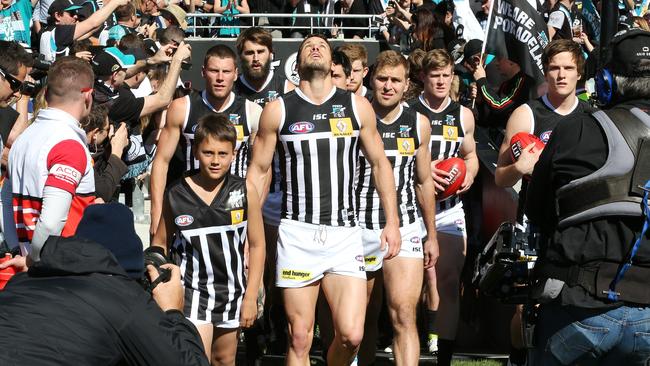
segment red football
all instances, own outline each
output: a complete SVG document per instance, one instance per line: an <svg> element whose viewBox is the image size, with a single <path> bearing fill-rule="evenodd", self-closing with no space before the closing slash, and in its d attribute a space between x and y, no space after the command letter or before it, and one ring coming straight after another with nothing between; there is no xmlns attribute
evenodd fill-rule
<svg viewBox="0 0 650 366"><path fill-rule="evenodd" d="M535 148L542 150L545 145L538 137L532 134L524 132L519 132L513 136L510 142L511 147L510 148L511 156L514 161L518 160L520 156L523 149L533 143L535 143Z"/></svg>
<svg viewBox="0 0 650 366"><path fill-rule="evenodd" d="M453 157L440 161L436 166L436 168L443 170L449 173L449 176L445 180L449 183L445 190L437 194L436 199L441 200L454 195L460 188L465 179L466 171L466 166L463 159L457 157Z"/></svg>

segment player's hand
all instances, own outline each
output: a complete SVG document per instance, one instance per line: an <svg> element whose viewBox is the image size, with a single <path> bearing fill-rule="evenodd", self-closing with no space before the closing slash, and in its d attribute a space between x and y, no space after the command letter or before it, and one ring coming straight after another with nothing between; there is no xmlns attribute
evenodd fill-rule
<svg viewBox="0 0 650 366"><path fill-rule="evenodd" d="M423 243L424 263L424 270L434 267L437 262L439 255L439 246L434 232L433 235L429 235L428 239Z"/></svg>
<svg viewBox="0 0 650 366"><path fill-rule="evenodd" d="M152 291L153 298L163 311L174 310L182 311L184 303L184 291L181 280L180 269L178 266L171 264L165 264L160 267L172 270L170 280L166 282L160 282ZM157 270L153 265L148 265L146 269L151 282L153 282L160 276Z"/></svg>
<svg viewBox="0 0 650 366"><path fill-rule="evenodd" d="M125 122L121 122L117 130L113 133L110 140L111 148L112 153L120 157L123 151L129 143L128 133ZM111 129L115 128L111 125Z"/></svg>
<svg viewBox="0 0 650 366"><path fill-rule="evenodd" d="M516 170L523 175L527 175L532 174L535 165L539 159L542 149L535 148L535 143L532 143L522 150L518 160L515 162Z"/></svg>
<svg viewBox="0 0 650 366"><path fill-rule="evenodd" d="M486 73L484 68L482 64L479 62L475 67L475 69L473 73L474 80L478 80L486 77Z"/></svg>
<svg viewBox="0 0 650 366"><path fill-rule="evenodd" d="M384 259L390 259L398 255L400 251L401 247L401 234L399 228L399 226L394 224L392 225L387 224L382 231L380 238L381 243L380 248L382 252L385 251Z"/></svg>
<svg viewBox="0 0 650 366"><path fill-rule="evenodd" d="M31 265L31 260L29 264L27 260L28 257L18 255L3 263L0 263L0 269L4 269L8 267L13 266L17 273L18 272L26 272L28 269L29 265Z"/></svg>
<svg viewBox="0 0 650 366"><path fill-rule="evenodd" d="M464 193L470 189L474 181L475 177L471 174L467 173L469 174L466 174L464 180L456 194L460 195Z"/></svg>
<svg viewBox="0 0 650 366"><path fill-rule="evenodd" d="M444 191L449 184L446 179L449 175L449 172L439 169L435 166L443 159L437 159L439 160L432 161L431 164L432 177L434 182L435 189L437 193Z"/></svg>
<svg viewBox="0 0 650 366"><path fill-rule="evenodd" d="M248 328L252 327L256 318L257 314L257 300L255 296L245 296L242 302L242 305L240 319L240 326L243 328Z"/></svg>
<svg viewBox="0 0 650 366"><path fill-rule="evenodd" d="M89 51L80 51L75 53L75 57L82 59L89 62L91 61L93 56L91 52Z"/></svg>

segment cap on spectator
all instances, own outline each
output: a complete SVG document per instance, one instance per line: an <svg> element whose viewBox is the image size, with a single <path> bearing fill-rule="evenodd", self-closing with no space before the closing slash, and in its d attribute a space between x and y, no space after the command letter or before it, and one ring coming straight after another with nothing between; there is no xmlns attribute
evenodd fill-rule
<svg viewBox="0 0 650 366"><path fill-rule="evenodd" d="M636 28L617 33L610 43L610 55L607 67L612 74L624 76L639 76L639 66L650 67L650 32ZM650 76L650 71L645 71L642 76Z"/></svg>
<svg viewBox="0 0 650 366"><path fill-rule="evenodd" d="M51 15L65 11L70 11L77 10L82 8L85 1L83 0L55 0L50 6L48 10L48 14Z"/></svg>
<svg viewBox="0 0 650 366"><path fill-rule="evenodd" d="M477 54L481 54L483 44L482 40L478 39L472 39L465 44L463 51L463 57L461 61L461 63L466 62L464 61L469 61L471 57Z"/></svg>
<svg viewBox="0 0 650 366"><path fill-rule="evenodd" d="M87 239L102 245L110 251L117 260L120 265L132 279L142 279L144 264L143 247L142 242L135 230L133 214L129 208L122 204L118 203L108 203L91 205L86 208L77 228L75 235L77 237Z"/></svg>
<svg viewBox="0 0 650 366"><path fill-rule="evenodd" d="M116 47L108 47L96 54L91 61L92 66L96 76L108 76L121 69L125 69L135 64L135 57L132 55L126 55Z"/></svg>
<svg viewBox="0 0 650 366"><path fill-rule="evenodd" d="M449 43L447 47L447 50L451 56L454 61L456 65L460 64L463 59L463 48L465 44L465 40L461 38L456 38Z"/></svg>
<svg viewBox="0 0 650 366"><path fill-rule="evenodd" d="M122 52L127 56L130 55L134 57L134 61L136 62L141 60L145 60L147 57L146 52L141 48L130 48Z"/></svg>
<svg viewBox="0 0 650 366"><path fill-rule="evenodd" d="M186 18L187 16L185 11L179 6L174 4L171 4L166 7L160 10L162 17L170 16L175 19L179 27L183 30L187 30L188 24Z"/></svg>
<svg viewBox="0 0 650 366"><path fill-rule="evenodd" d="M146 50L151 54L149 55L153 55L158 51L160 47L158 43L154 40L150 38L145 38L143 41L145 45Z"/></svg>

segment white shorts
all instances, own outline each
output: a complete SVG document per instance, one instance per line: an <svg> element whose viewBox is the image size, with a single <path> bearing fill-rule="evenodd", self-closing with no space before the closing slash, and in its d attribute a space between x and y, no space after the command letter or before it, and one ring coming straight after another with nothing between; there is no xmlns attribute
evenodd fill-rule
<svg viewBox="0 0 650 366"><path fill-rule="evenodd" d="M263 215L264 223L268 225L279 227L281 215L281 208L283 196L283 192L274 192L268 194L263 207Z"/></svg>
<svg viewBox="0 0 650 366"><path fill-rule="evenodd" d="M213 325L218 328L230 329L239 328L240 324L238 320L234 320L224 321L214 324L212 322L204 320L194 319L190 317L185 317L189 320L196 326L209 325Z"/></svg>
<svg viewBox="0 0 650 366"><path fill-rule="evenodd" d="M282 219L278 229L276 283L277 287L290 288L303 287L321 279L325 273L330 273L359 278L366 280L360 227L337 227L304 223L292 220Z"/></svg>
<svg viewBox="0 0 650 366"><path fill-rule="evenodd" d="M366 272L373 272L382 268L383 264L383 259L388 249L387 246L383 252L380 248L381 246L380 236L383 229L362 229L362 237L363 243L365 268ZM422 231L423 224L421 218L417 221L400 228L401 237L402 241L400 251L397 257L412 258L423 258L422 240L425 232Z"/></svg>
<svg viewBox="0 0 650 366"><path fill-rule="evenodd" d="M465 215L462 202L458 202L457 204L450 208L437 212L436 213L436 232L457 236L467 237L466 228Z"/></svg>

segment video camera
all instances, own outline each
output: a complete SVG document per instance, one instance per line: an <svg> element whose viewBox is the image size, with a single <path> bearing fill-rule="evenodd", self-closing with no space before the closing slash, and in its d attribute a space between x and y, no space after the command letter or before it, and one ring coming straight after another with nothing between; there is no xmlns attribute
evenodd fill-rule
<svg viewBox="0 0 650 366"><path fill-rule="evenodd" d="M47 74L52 63L53 62L45 60L44 55L36 53L33 53L34 57L34 61L30 75L35 82L24 82L23 85L22 93L26 95L33 96L37 95L39 92L45 85L47 81Z"/></svg>
<svg viewBox="0 0 650 366"><path fill-rule="evenodd" d="M531 275L537 259L537 235L523 230L512 223L506 222L501 224L498 229L479 256L474 273L473 281L484 294L498 299L505 303L516 304L523 304L528 302L532 281Z"/></svg>
<svg viewBox="0 0 650 366"><path fill-rule="evenodd" d="M168 282L171 278L171 270L166 268L161 268L163 264L171 263L166 257L162 248L155 246L151 246L144 250L144 259L145 273L143 277L142 284L145 290L151 293L158 284L162 282ZM159 277L155 281L151 281L148 276L146 268L149 264L155 267L159 274Z"/></svg>

